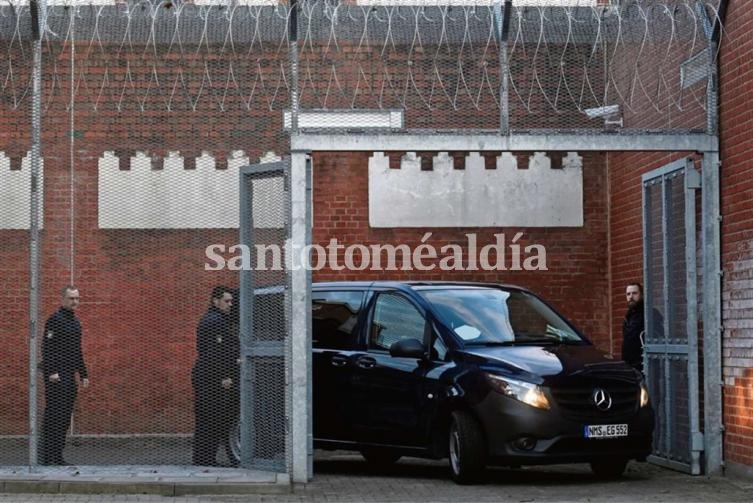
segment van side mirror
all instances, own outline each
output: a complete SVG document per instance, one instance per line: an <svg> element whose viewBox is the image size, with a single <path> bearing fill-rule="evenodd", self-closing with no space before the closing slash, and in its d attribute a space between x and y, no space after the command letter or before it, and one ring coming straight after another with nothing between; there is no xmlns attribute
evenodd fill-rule
<svg viewBox="0 0 753 503"><path fill-rule="evenodd" d="M423 359L425 356L425 348L422 342L414 338L402 339L392 344L389 351L391 357L407 357Z"/></svg>

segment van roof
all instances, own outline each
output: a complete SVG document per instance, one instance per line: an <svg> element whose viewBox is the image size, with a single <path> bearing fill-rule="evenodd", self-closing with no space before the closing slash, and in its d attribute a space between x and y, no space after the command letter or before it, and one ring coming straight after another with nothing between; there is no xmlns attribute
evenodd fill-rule
<svg viewBox="0 0 753 503"><path fill-rule="evenodd" d="M311 285L315 288L375 288L384 287L402 289L413 289L420 290L445 288L449 287L460 288L500 288L527 291L527 289L516 285L480 282L458 281L424 281L420 280L404 281L374 280L376 281L346 281L316 282Z"/></svg>

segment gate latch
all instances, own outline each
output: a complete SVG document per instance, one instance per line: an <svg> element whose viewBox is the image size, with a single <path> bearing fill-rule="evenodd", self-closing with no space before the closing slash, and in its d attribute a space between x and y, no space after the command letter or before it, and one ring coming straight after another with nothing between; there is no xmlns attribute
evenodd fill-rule
<svg viewBox="0 0 753 503"><path fill-rule="evenodd" d="M685 186L687 190L694 189L700 189L702 185L701 176L700 172L691 166L685 169Z"/></svg>

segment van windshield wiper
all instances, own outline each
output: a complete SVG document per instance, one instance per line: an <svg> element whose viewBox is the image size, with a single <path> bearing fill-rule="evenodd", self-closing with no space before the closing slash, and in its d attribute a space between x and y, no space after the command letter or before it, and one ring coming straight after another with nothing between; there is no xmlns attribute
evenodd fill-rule
<svg viewBox="0 0 753 503"><path fill-rule="evenodd" d="M499 347L520 345L537 344L541 341L535 340L514 340L512 341L496 341L480 342L467 344L467 346L486 347ZM553 343L555 341L548 340L544 340L544 341Z"/></svg>
<svg viewBox="0 0 753 503"><path fill-rule="evenodd" d="M488 341L486 342L472 342L464 344L467 347L485 347L506 346L511 346L515 345L518 341Z"/></svg>
<svg viewBox="0 0 753 503"><path fill-rule="evenodd" d="M558 345L581 345L585 343L581 340L567 339L558 339L547 337L538 338L524 339L517 342L525 344L535 344Z"/></svg>
<svg viewBox="0 0 753 503"><path fill-rule="evenodd" d="M570 339L564 340L560 340L548 337L540 337L536 338L526 338L509 341L492 341L467 343L466 346L477 347L505 347L521 345L581 345L585 343L583 341Z"/></svg>

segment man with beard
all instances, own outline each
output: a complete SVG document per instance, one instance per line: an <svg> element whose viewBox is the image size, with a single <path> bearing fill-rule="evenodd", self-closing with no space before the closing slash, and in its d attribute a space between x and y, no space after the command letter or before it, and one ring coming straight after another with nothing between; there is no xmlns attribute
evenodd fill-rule
<svg viewBox="0 0 753 503"><path fill-rule="evenodd" d="M645 326L644 319L644 305L642 284L635 282L627 285L626 290L626 297L628 309L623 322L622 335L623 333L622 350L622 359L627 363L643 373L643 351Z"/></svg>

